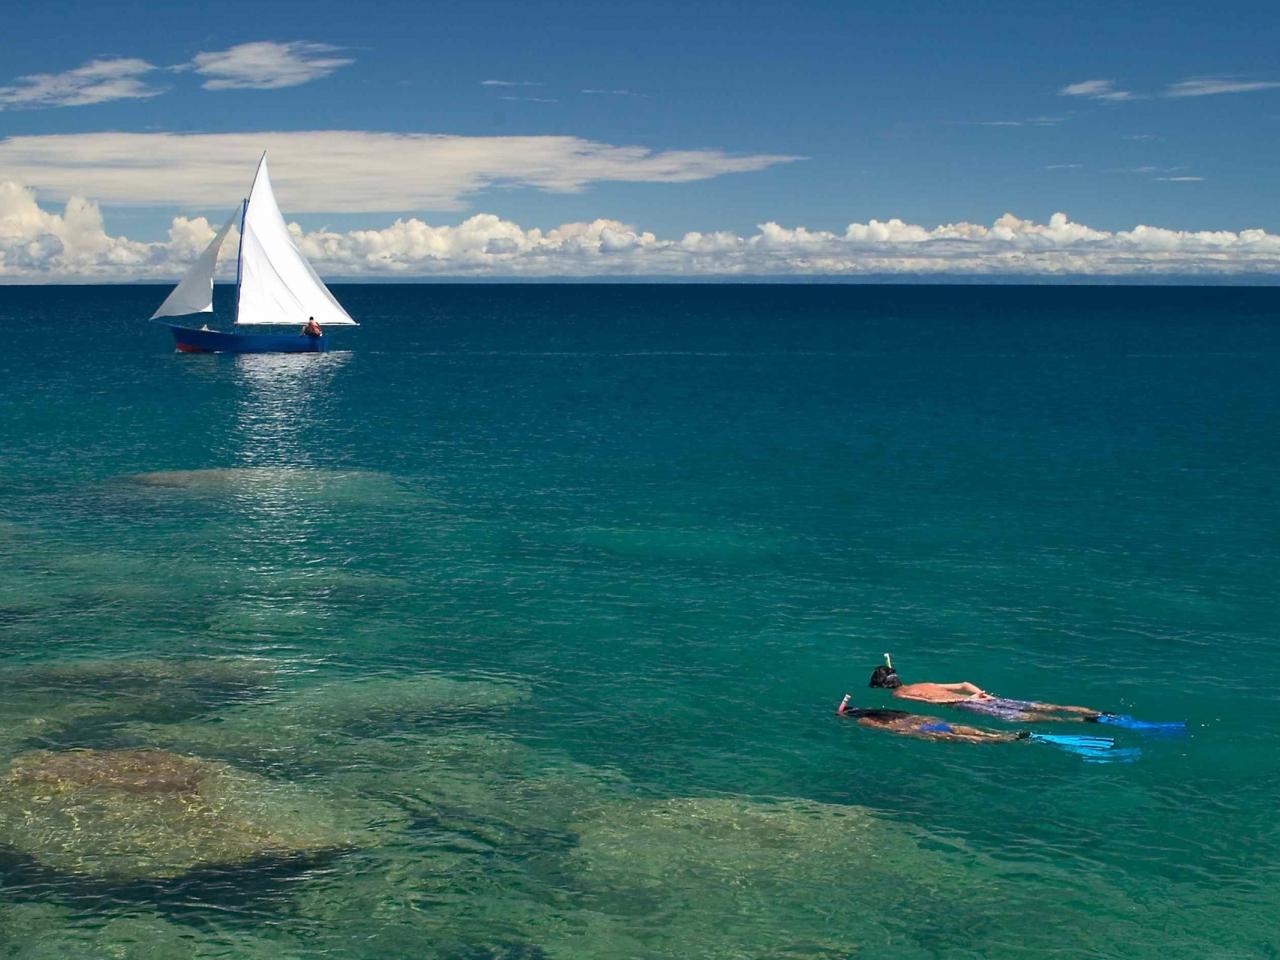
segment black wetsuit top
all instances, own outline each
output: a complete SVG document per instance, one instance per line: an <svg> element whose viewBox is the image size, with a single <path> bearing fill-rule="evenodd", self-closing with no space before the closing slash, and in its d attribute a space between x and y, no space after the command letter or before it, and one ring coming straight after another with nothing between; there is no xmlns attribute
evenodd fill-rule
<svg viewBox="0 0 1280 960"><path fill-rule="evenodd" d="M869 708L844 709L842 715L859 719L864 718L879 722L891 722L913 716L909 712L900 710Z"/></svg>

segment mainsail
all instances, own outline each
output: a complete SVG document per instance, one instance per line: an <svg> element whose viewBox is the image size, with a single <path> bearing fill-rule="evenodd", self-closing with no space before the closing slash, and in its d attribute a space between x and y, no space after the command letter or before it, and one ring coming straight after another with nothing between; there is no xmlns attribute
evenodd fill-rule
<svg viewBox="0 0 1280 960"><path fill-rule="evenodd" d="M213 276L220 248L240 212L238 207L225 224L150 319L212 311Z"/></svg>
<svg viewBox="0 0 1280 960"><path fill-rule="evenodd" d="M354 321L338 303L294 244L274 198L264 152L247 202L241 232L236 325L302 325L312 316L321 325L355 325Z"/></svg>

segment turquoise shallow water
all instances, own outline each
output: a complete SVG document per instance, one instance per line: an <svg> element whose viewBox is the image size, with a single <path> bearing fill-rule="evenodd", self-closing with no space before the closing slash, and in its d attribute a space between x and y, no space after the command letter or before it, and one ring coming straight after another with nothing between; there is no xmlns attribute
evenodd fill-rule
<svg viewBox="0 0 1280 960"><path fill-rule="evenodd" d="M1274 918L1280 906L1280 700L1275 696L1280 548L1280 292L1268 289L633 286L353 286L336 290L363 328L333 335L342 351L319 357L177 356L164 330L141 322L164 292L156 288L0 288L0 633L6 694L0 718L0 957L569 957L1272 957L1280 953ZM880 706L865 678L886 650L907 679L970 680L1001 693L1189 721L1190 736L1169 741L1116 733L1137 762L1094 765L1039 744L927 744L860 729L830 715L842 692ZM175 840L176 787L101 795L20 771L82 749L165 751L210 762L207 835Z"/></svg>

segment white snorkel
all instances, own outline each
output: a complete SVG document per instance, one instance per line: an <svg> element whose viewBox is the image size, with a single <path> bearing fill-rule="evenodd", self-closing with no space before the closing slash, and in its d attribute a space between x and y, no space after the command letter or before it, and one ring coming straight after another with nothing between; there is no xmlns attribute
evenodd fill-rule
<svg viewBox="0 0 1280 960"><path fill-rule="evenodd" d="M892 672L894 669L891 659L890 654L886 652L883 656L886 665Z"/></svg>

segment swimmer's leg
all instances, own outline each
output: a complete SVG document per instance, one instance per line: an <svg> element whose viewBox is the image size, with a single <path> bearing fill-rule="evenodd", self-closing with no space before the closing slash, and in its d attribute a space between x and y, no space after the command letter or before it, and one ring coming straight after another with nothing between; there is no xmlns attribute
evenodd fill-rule
<svg viewBox="0 0 1280 960"><path fill-rule="evenodd" d="M951 734L944 739L956 739L971 742L1008 742L1018 739L1016 732L1008 732L988 730L970 726L953 724Z"/></svg>
<svg viewBox="0 0 1280 960"><path fill-rule="evenodd" d="M1020 711L1015 715L1005 716L1000 718L1019 723L1096 722L1101 713L1090 708L1062 706L1044 703L1032 703L1029 709Z"/></svg>
<svg viewBox="0 0 1280 960"><path fill-rule="evenodd" d="M1066 716L1061 714L1037 710L1022 712L1017 717L1012 718L1013 722L1027 723L1083 722L1086 717L1074 715ZM1037 707L1044 706L1037 703Z"/></svg>
<svg viewBox="0 0 1280 960"><path fill-rule="evenodd" d="M1091 716L1097 716L1102 712L1093 708L1070 705L1061 705L1037 702L1032 704L1035 711L1039 713L1067 713Z"/></svg>

